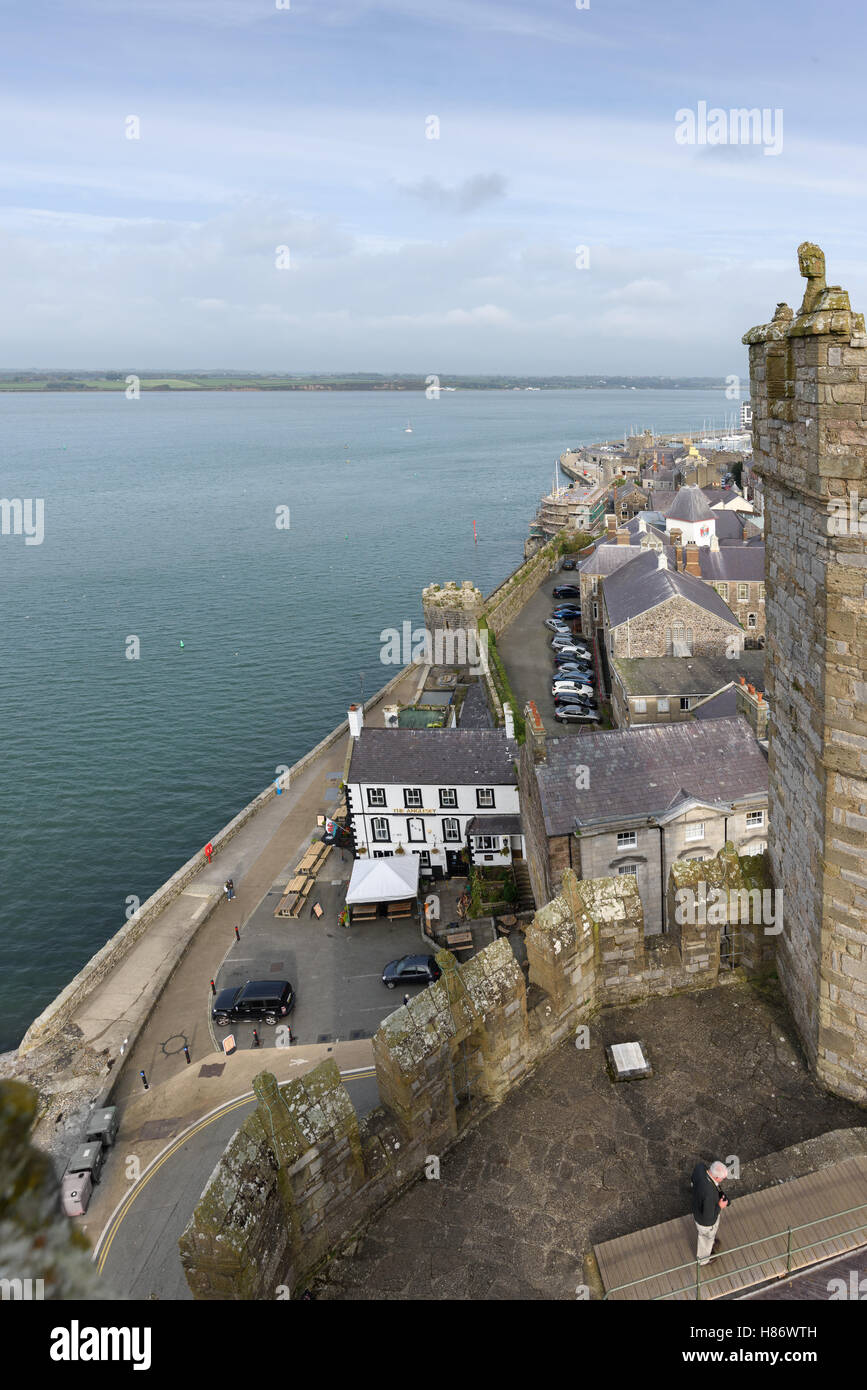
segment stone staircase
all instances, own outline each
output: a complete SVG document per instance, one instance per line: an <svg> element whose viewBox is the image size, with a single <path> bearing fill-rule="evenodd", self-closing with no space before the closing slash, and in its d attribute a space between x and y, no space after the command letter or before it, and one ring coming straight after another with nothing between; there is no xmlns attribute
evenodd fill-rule
<svg viewBox="0 0 867 1390"><path fill-rule="evenodd" d="M516 911L535 911L536 905L531 885L528 867L525 860L513 860L513 868L517 892Z"/></svg>

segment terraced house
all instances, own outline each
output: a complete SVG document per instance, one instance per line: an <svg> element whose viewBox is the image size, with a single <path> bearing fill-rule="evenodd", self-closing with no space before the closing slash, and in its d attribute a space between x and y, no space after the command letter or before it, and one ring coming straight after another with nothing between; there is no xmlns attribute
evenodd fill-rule
<svg viewBox="0 0 867 1390"><path fill-rule="evenodd" d="M518 742L500 729L383 729L362 727L361 710L350 710L350 729L354 739L347 781L347 808L351 816L356 854L378 858L413 853L420 855L421 872L435 879L466 871L466 860L481 865L508 865L525 854L516 767L520 750Z"/></svg>

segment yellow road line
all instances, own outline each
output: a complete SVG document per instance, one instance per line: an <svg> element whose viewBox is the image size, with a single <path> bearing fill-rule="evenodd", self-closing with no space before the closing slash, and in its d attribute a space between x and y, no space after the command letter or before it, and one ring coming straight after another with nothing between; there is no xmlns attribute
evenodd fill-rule
<svg viewBox="0 0 867 1390"><path fill-rule="evenodd" d="M212 1123L235 1109L247 1104L254 1098L255 1093L251 1090L240 1097L225 1103L196 1122L173 1140L149 1166L141 1177L116 1207L99 1238L93 1256L98 1271L102 1274L114 1238L137 1196L168 1159L185 1143ZM375 1067L340 1073L349 1081L376 1077Z"/></svg>

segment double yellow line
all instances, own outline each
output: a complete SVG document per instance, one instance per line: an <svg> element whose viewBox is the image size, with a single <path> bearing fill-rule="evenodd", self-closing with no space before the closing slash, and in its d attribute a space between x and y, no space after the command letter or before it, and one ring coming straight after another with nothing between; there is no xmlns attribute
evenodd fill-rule
<svg viewBox="0 0 867 1390"><path fill-rule="evenodd" d="M123 1220L144 1188L178 1149L216 1120L236 1109L248 1104L256 1097L252 1090L243 1095L218 1107L182 1132L159 1154L116 1207L100 1236L93 1256L98 1272L102 1274L114 1239ZM376 1075L374 1066L340 1073L345 1081L365 1079Z"/></svg>

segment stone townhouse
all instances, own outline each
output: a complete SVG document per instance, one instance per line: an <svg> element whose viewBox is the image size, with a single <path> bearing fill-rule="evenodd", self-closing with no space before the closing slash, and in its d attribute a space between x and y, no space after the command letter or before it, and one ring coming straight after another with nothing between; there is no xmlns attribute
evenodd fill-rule
<svg viewBox="0 0 867 1390"><path fill-rule="evenodd" d="M740 854L757 854L767 848L768 764L748 721L737 716L654 728L607 731L585 738L548 738L522 761L522 796L529 868L537 901L547 901L558 892L563 871L570 867L582 878L633 875L642 900L648 936L667 931L665 892L671 866L682 859L710 859L730 840Z"/></svg>
<svg viewBox="0 0 867 1390"><path fill-rule="evenodd" d="M613 718L618 727L680 721L688 718L694 703L714 694L742 674L750 683L762 683L763 659L761 652L745 651L746 633L715 589L696 574L671 568L666 551L648 548L602 580L602 641L608 664ZM694 564L696 551L689 557Z"/></svg>
<svg viewBox="0 0 867 1390"><path fill-rule="evenodd" d="M715 545L697 550L696 557L686 556L686 572L696 572L689 569L690 558L698 567L701 577L715 588L747 634L747 639L761 637L765 635L765 547L762 539L737 546L723 546Z"/></svg>
<svg viewBox="0 0 867 1390"><path fill-rule="evenodd" d="M437 879L466 871L465 850L471 862L485 866L508 865L524 855L516 766L521 746L502 730L462 728L425 730L363 728L360 708L350 709L350 729L353 739L347 782L347 809L350 814L356 854L375 858L404 853L419 853L422 871Z"/></svg>

